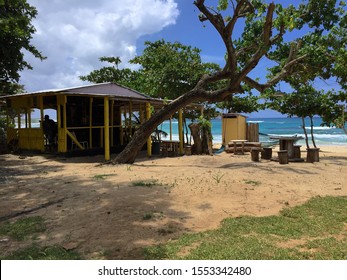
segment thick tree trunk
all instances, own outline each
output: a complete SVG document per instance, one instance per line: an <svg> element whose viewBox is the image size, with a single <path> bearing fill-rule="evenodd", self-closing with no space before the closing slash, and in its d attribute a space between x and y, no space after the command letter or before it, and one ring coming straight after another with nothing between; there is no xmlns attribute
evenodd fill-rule
<svg viewBox="0 0 347 280"><path fill-rule="evenodd" d="M162 108L157 112L148 120L141 125L136 131L133 136L131 140L120 154L119 153L113 161L112 159L112 163L118 163L120 164L125 163L132 164L139 152L146 142L148 138L157 126L166 120L180 109L189 104L201 98L199 89L195 89L178 98Z"/></svg>
<svg viewBox="0 0 347 280"><path fill-rule="evenodd" d="M202 144L200 134L201 129L200 124L196 123L190 123L189 126L194 143L193 148L193 154L201 154L202 152Z"/></svg>
<svg viewBox="0 0 347 280"><path fill-rule="evenodd" d="M311 148L309 146L308 140L308 137L307 132L305 126L305 120L303 116L302 119L302 127L304 131L306 146L307 148Z"/></svg>
<svg viewBox="0 0 347 280"><path fill-rule="evenodd" d="M313 130L313 118L314 117L310 116L310 129L312 141L314 148L317 148L314 137Z"/></svg>
<svg viewBox="0 0 347 280"><path fill-rule="evenodd" d="M132 164L141 149L146 142L148 138L157 126L166 120L180 109L196 101L205 101L216 102L223 101L228 95L242 91L237 80L234 85L229 85L224 88L212 92L204 90L204 87L210 83L214 82L226 77L226 73L222 71L212 75L204 75L194 88L168 104L155 113L150 119L145 122L137 129L132 138L125 148L112 162L121 164L124 163Z"/></svg>
<svg viewBox="0 0 347 280"><path fill-rule="evenodd" d="M307 155L306 162L311 163L315 162L319 162L319 150L321 149L317 148L309 148L311 149L307 149Z"/></svg>
<svg viewBox="0 0 347 280"><path fill-rule="evenodd" d="M204 129L203 127L202 132L202 153L204 154L213 155L212 144L212 137L211 130L206 128Z"/></svg>
<svg viewBox="0 0 347 280"><path fill-rule="evenodd" d="M269 4L263 28L262 41L246 63L242 69L238 69L238 59L242 60L239 53L234 47L232 35L236 23L239 18L245 17L244 10L244 6L247 1L238 1L234 9L234 14L231 21L225 22L221 14L210 10L205 4L205 0L196 0L194 3L200 11L211 23L221 36L227 51L227 59L225 67L222 70L210 75L205 74L199 81L194 89L183 95L166 106L156 113L148 120L136 131L131 140L124 150L112 161L115 163L133 163L138 153L156 127L180 109L189 104L195 101L202 101L217 102L222 101L233 93L239 92L243 92L241 85L243 82L261 92L274 85L281 80L292 73L292 66L306 58L306 54L299 57L295 55L300 44L291 44L291 48L287 63L283 66L281 71L276 76L269 80L265 84L261 84L247 76L258 64L261 59L265 56L269 49L283 38L284 31L272 37L273 17L276 8L274 3ZM208 90L206 86L221 80L228 81L225 88L214 90Z"/></svg>

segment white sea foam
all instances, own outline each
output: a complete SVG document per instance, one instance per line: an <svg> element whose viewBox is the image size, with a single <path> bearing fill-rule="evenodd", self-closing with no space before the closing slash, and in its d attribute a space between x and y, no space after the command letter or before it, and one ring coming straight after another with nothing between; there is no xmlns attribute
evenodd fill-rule
<svg viewBox="0 0 347 280"><path fill-rule="evenodd" d="M247 123L264 123L264 121L247 121Z"/></svg>
<svg viewBox="0 0 347 280"><path fill-rule="evenodd" d="M332 127L320 126L315 126L314 125L313 130L325 130L336 129L336 127ZM308 130L309 130L312 128L310 127L304 127Z"/></svg>

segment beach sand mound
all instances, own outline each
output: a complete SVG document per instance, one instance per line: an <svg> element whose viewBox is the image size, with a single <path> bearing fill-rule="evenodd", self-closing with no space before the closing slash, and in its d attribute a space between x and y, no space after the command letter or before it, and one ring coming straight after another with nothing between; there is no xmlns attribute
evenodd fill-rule
<svg viewBox="0 0 347 280"><path fill-rule="evenodd" d="M104 160L102 156L90 157L69 158L46 156L36 156L0 155L0 217L11 217L9 221L28 216L41 216L46 220L47 231L36 237L35 243L45 246L56 244L63 246L68 250L75 249L86 259L142 259L144 247L174 239L186 232L196 232L217 228L224 218L244 215L261 216L278 214L281 209L298 205L317 195L347 196L347 146L342 147L321 147L320 162L311 164L307 163L291 163L287 165L281 165L276 162L265 160L253 163L249 153L238 155L224 153L213 156L188 156L169 158L151 158L141 157L132 165L97 165ZM31 242L30 240L19 243L11 239L0 243L0 249L5 255Z"/></svg>

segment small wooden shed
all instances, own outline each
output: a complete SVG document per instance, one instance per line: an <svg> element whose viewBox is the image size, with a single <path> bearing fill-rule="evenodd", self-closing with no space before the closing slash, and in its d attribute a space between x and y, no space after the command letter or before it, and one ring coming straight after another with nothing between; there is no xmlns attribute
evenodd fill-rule
<svg viewBox="0 0 347 280"><path fill-rule="evenodd" d="M82 150L100 149L104 151L106 160L110 159L111 150L120 150L131 138L137 126L150 117L151 113L151 107L160 108L164 105L162 100L153 98L131 89L115 83L103 83L71 88L40 91L0 97L0 99L5 100L8 113L8 122L13 121L12 117L17 116L17 127L7 129L7 143L15 142L20 149L45 151L45 138L42 125L44 120L44 110L51 109L56 111L57 121L57 153L69 153L75 148ZM32 113L35 109L40 111L40 127L32 127L31 122ZM151 141L149 138L147 144L149 156L151 153ZM133 116L133 112L137 112L137 120ZM23 122L22 116L26 117Z"/></svg>
<svg viewBox="0 0 347 280"><path fill-rule="evenodd" d="M241 114L233 113L230 113L226 114L222 114L222 143L223 145L227 145L230 141L231 140L246 140L247 138L247 126L246 119L247 117Z"/></svg>

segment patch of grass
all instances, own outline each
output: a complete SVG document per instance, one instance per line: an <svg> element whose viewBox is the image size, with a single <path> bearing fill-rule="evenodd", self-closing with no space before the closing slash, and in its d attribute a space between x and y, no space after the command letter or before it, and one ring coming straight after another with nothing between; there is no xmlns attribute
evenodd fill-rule
<svg viewBox="0 0 347 280"><path fill-rule="evenodd" d="M96 174L98 175L94 175L93 178L97 180L103 180L107 178L105 177L114 176L115 176L115 174Z"/></svg>
<svg viewBox="0 0 347 280"><path fill-rule="evenodd" d="M19 219L11 223L8 221L0 223L0 236L7 236L18 241L29 240L27 239L36 240L37 238L37 234L42 233L46 231L46 227L43 218L39 216L35 216L33 217L28 217ZM59 246L55 246L41 247L35 244L33 244L25 248L18 250L9 255L5 256L0 256L0 259L17 260L29 260L33 259L42 260L60 260L81 259L77 252L72 251L68 251L63 248Z"/></svg>
<svg viewBox="0 0 347 280"><path fill-rule="evenodd" d="M162 219L164 217L164 213L162 212L146 212L148 213L144 213L142 217L143 220L147 220L156 219L154 220Z"/></svg>
<svg viewBox="0 0 347 280"><path fill-rule="evenodd" d="M225 174L216 174L211 177L217 182L215 183L219 184L224 175Z"/></svg>
<svg viewBox="0 0 347 280"><path fill-rule="evenodd" d="M334 237L325 237L327 238L317 239L311 240L306 243L303 249L312 250L316 252L317 259L329 259L327 258L336 259L346 259L347 246L346 237L343 243L341 245L341 240L338 239Z"/></svg>
<svg viewBox="0 0 347 280"><path fill-rule="evenodd" d="M149 220L153 218L154 217L153 213L145 213L142 218L144 219L142 220Z"/></svg>
<svg viewBox="0 0 347 280"><path fill-rule="evenodd" d="M81 259L80 255L73 251L68 251L63 248L59 246L40 247L36 245L31 246L26 248L22 250L19 250L8 256L0 257L1 259L14 260L76 260Z"/></svg>
<svg viewBox="0 0 347 280"><path fill-rule="evenodd" d="M244 180L245 184L248 184L253 186L257 186L261 184L261 182L260 181L248 180Z"/></svg>
<svg viewBox="0 0 347 280"><path fill-rule="evenodd" d="M8 221L0 224L0 235L4 235L20 241L36 233L41 233L45 231L46 229L43 218L39 216L34 216L36 217L28 217L19 219L16 221L12 223L8 222Z"/></svg>
<svg viewBox="0 0 347 280"><path fill-rule="evenodd" d="M145 181L137 181L132 183L132 186L137 187L146 187L151 188L151 187L160 185L162 184L158 183L158 180L149 180Z"/></svg>
<svg viewBox="0 0 347 280"><path fill-rule="evenodd" d="M278 216L258 217L245 216L225 219L219 229L193 234L187 234L178 239L158 246L146 248L145 253L147 259L299 259L347 259L347 231L346 227L347 215L347 197L316 197L304 204L293 208L285 208Z"/></svg>

